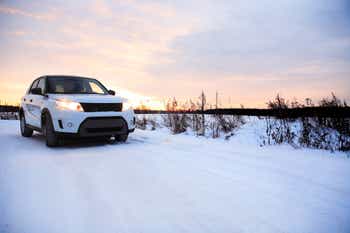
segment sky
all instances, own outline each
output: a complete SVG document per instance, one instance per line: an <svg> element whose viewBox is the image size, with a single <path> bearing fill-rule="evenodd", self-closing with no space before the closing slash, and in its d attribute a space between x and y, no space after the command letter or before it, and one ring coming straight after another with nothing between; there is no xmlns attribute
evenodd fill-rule
<svg viewBox="0 0 350 233"><path fill-rule="evenodd" d="M237 107L242 104L246 107L265 107L267 101L273 98L278 93L289 99L297 99L301 101L307 97L312 98L315 102L333 92L341 98L350 102L350 0L212 0L181 0L175 1L161 0L98 0L94 1L78 0L74 1L42 0L32 1L0 0L0 101L17 104L31 82L37 77L47 74L58 74L87 76L96 78L119 94L129 99L135 106L142 103L153 108L162 108L165 101L172 97L177 97L181 102L190 99L196 101L202 90L207 94L208 102L214 103L217 90L221 107Z"/></svg>

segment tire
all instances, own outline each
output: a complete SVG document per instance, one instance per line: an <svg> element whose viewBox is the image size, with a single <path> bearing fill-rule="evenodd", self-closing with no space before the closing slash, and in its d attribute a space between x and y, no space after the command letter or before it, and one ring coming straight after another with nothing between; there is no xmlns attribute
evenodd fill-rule
<svg viewBox="0 0 350 233"><path fill-rule="evenodd" d="M60 142L58 137L54 130L54 125L53 127L52 119L49 113L45 113L44 123L42 126L42 131L44 135L46 138L46 145L49 147L55 147L59 145L59 141Z"/></svg>
<svg viewBox="0 0 350 233"><path fill-rule="evenodd" d="M21 135L24 137L31 137L33 134L33 130L31 129L27 126L24 114L23 112L21 115L20 113L20 125Z"/></svg>
<svg viewBox="0 0 350 233"><path fill-rule="evenodd" d="M126 142L129 134L127 133L125 134L118 135L114 138L116 138L116 141L121 142Z"/></svg>

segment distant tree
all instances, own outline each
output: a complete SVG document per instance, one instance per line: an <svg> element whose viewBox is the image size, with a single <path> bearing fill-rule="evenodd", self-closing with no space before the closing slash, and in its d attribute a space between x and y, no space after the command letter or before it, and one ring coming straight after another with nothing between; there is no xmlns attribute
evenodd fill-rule
<svg viewBox="0 0 350 233"><path fill-rule="evenodd" d="M320 101L319 106L322 107L344 107L342 102L333 92L331 94L331 98L324 98ZM344 100L345 104L346 106L346 103Z"/></svg>
<svg viewBox="0 0 350 233"><path fill-rule="evenodd" d="M286 100L278 94L277 95L274 100L268 102L267 105L269 109L288 109L289 105L288 101Z"/></svg>
<svg viewBox="0 0 350 233"><path fill-rule="evenodd" d="M204 113L206 105L206 97L204 92L203 90L199 98L199 108L201 111L201 122L200 129L198 134L204 136L205 134L205 115Z"/></svg>
<svg viewBox="0 0 350 233"><path fill-rule="evenodd" d="M294 97L290 105L292 109L293 108L299 108L304 107L303 104L299 103L297 99L295 98Z"/></svg>
<svg viewBox="0 0 350 233"><path fill-rule="evenodd" d="M305 101L305 105L308 107L314 107L314 105L311 98L306 98Z"/></svg>

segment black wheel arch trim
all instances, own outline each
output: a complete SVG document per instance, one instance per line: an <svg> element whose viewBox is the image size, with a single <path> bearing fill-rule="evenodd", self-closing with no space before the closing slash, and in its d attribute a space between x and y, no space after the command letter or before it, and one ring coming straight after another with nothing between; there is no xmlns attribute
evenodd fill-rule
<svg viewBox="0 0 350 233"><path fill-rule="evenodd" d="M48 108L43 108L43 110L41 112L42 115L46 113L49 113L51 117L51 115L50 112Z"/></svg>
<svg viewBox="0 0 350 233"><path fill-rule="evenodd" d="M50 112L47 108L44 108L41 112L41 121L42 121L45 115L45 114L49 114L52 120L52 116Z"/></svg>
<svg viewBox="0 0 350 233"><path fill-rule="evenodd" d="M44 120L46 120L45 117L46 113L47 114L50 116L51 120L53 120L52 117L52 116L48 108L43 108L41 112L41 127L43 127ZM54 122L51 123L54 124ZM42 132L42 129L41 130Z"/></svg>
<svg viewBox="0 0 350 233"><path fill-rule="evenodd" d="M18 111L20 117L22 113L24 116L24 112L23 107L20 107Z"/></svg>

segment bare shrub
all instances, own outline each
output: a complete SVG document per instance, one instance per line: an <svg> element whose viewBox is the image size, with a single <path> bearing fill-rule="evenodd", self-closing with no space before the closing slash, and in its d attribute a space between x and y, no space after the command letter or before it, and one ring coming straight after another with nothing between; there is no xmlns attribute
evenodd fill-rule
<svg viewBox="0 0 350 233"><path fill-rule="evenodd" d="M197 102L193 102L191 99L189 102L189 111L192 112L189 116L186 116L187 118L190 122L188 125L198 136L205 136L206 130L206 129L208 125L206 121L206 117L204 113L207 104L206 101L206 97L204 92L202 91L201 95L199 97Z"/></svg>
<svg viewBox="0 0 350 233"><path fill-rule="evenodd" d="M143 130L146 130L148 128L152 130L157 130L155 129L160 127L160 126L154 118L149 116L147 118L146 115L137 116L136 114L136 128Z"/></svg>
<svg viewBox="0 0 350 233"><path fill-rule="evenodd" d="M144 114L143 116L142 114L142 117L138 116L136 116L136 128L143 130L145 130L147 126L147 119Z"/></svg>
<svg viewBox="0 0 350 233"><path fill-rule="evenodd" d="M273 117L266 117L265 119L266 127L266 131L265 129L266 136L263 140L263 144L269 144L267 145L275 144L279 144L288 143L294 146L295 146L294 140L296 137L295 131L294 133L291 126L291 122L290 122L286 119L281 119Z"/></svg>
<svg viewBox="0 0 350 233"><path fill-rule="evenodd" d="M286 100L278 94L277 95L274 100L268 102L267 105L269 109L277 110L277 116L273 117L268 116L265 118L266 126L266 138L263 139L263 144L279 144L288 143L294 145L294 140L296 135L291 128L290 122L295 121L289 118L288 116L284 115L282 110L289 109L289 101ZM299 106L299 103L295 100L293 102L293 106Z"/></svg>
<svg viewBox="0 0 350 233"><path fill-rule="evenodd" d="M220 116L218 115L214 115L213 117L213 121L211 121L209 125L211 134L212 139L213 138L218 138L220 135L220 118L219 120Z"/></svg>
<svg viewBox="0 0 350 233"><path fill-rule="evenodd" d="M156 129L158 125L156 121L157 120L151 119L149 121L151 126L151 130L156 130Z"/></svg>
<svg viewBox="0 0 350 233"><path fill-rule="evenodd" d="M289 105L289 102L282 97L278 94L277 95L274 100L270 101L267 103L267 107L270 109L278 109L276 110L284 109L288 109Z"/></svg>
<svg viewBox="0 0 350 233"><path fill-rule="evenodd" d="M188 118L187 114L184 114L178 113L178 103L175 97L173 100L169 100L167 104L167 110L169 113L164 116L163 115L163 119L165 126L169 128L173 134L177 134L182 133L186 131L188 126Z"/></svg>
<svg viewBox="0 0 350 233"><path fill-rule="evenodd" d="M199 101L198 105L201 112L201 114L199 118L200 122L199 128L198 129L197 134L203 136L205 135L206 124L205 123L205 116L204 112L206 105L206 97L203 90L199 98Z"/></svg>
<svg viewBox="0 0 350 233"><path fill-rule="evenodd" d="M281 114L276 117L266 117L266 134L263 140L263 144L277 144L288 143L293 145L297 142L299 146L336 151L334 150L349 151L350 149L350 119L345 117L301 117L295 121ZM324 98L319 102L319 107L332 108L343 108L347 107L347 103L338 98L332 93L331 98ZM279 110L289 108L288 102L278 95L275 100L268 103L268 107ZM306 98L306 107L313 107L311 99ZM298 131L292 129L292 124L300 124L300 130ZM294 107L305 107L297 103L294 103Z"/></svg>
<svg viewBox="0 0 350 233"><path fill-rule="evenodd" d="M237 116L233 115L231 116L227 116L220 114L217 114L213 115L212 120L210 123L211 137L214 138L220 137L221 132L222 133L226 135L225 138L228 139L232 136L234 135L233 131L242 125L246 123L245 122L241 116Z"/></svg>

